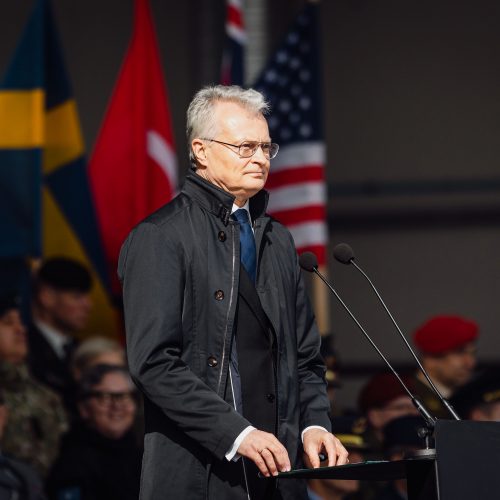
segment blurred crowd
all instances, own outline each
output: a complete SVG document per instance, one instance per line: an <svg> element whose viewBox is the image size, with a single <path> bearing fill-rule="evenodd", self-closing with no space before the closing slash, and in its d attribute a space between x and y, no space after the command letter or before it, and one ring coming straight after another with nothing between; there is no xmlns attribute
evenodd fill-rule
<svg viewBox="0 0 500 500"><path fill-rule="evenodd" d="M76 261L64 258L52 258L43 262L33 279L30 321L24 324L21 315L21 305L15 293L0 296L0 498L72 500L138 499L141 466L143 423L142 402L127 370L125 351L122 344L104 335L77 340L86 327L92 308L90 296L92 281L88 270ZM340 411L336 404L336 391L342 379L330 337L324 337L322 351L327 367L326 379L332 406L332 430L349 451L351 464L368 460L398 460L426 446L425 423L407 393L392 373L377 373L368 380L359 395L357 408ZM477 325L471 320L457 316L439 316L427 320L412 336L424 367L439 390L452 404L462 418L481 421L500 421L500 380L498 370L476 371L476 343L479 333ZM362 483L356 480L315 479L309 482L310 500L405 500L407 496L405 480L380 483ZM421 372L415 372L402 375L404 382L435 417L451 418ZM18 496L7 496L15 490Z"/></svg>
<svg viewBox="0 0 500 500"><path fill-rule="evenodd" d="M335 394L342 381L341 374L331 337L324 337L322 349L327 368L328 393L332 404L332 430L350 452L350 463L384 460L401 460L418 454L434 445L428 426L405 389L391 371L375 373L363 386L357 398L357 407L340 412L335 403ZM440 315L427 320L413 333L412 339L423 367L440 393L444 396L462 419L480 421L500 421L500 372L499 368L477 369L477 352L476 345L479 334L478 325L472 320L458 316ZM309 500L408 500L406 479L400 479L387 482L350 480L316 479L309 482ZM420 370L400 374L402 381L424 406L432 416L441 419L453 419L452 415L441 402Z"/></svg>
<svg viewBox="0 0 500 500"><path fill-rule="evenodd" d="M142 448L142 405L127 369L125 351L122 344L105 336L92 336L78 343L79 334L86 328L92 306L90 295L92 281L89 271L78 262L64 258L52 258L42 263L34 278L30 322L24 325L18 298L14 293L0 297L0 488L0 498L86 500L114 499L133 500L138 499Z"/></svg>

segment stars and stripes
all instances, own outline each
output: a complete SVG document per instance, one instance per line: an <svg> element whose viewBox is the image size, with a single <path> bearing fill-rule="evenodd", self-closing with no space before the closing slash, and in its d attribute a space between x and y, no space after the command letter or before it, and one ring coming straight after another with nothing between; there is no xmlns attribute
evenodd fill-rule
<svg viewBox="0 0 500 500"><path fill-rule="evenodd" d="M327 229L325 208L327 195L324 179L325 149L322 129L319 66L319 48L316 23L317 7L310 3L300 15L254 86L265 95L271 104L272 110L268 120L272 140L281 145L278 155L271 163L271 170L266 188L270 193L269 213L289 228L294 239L298 252L311 251L317 255L319 264L324 266L326 259Z"/></svg>

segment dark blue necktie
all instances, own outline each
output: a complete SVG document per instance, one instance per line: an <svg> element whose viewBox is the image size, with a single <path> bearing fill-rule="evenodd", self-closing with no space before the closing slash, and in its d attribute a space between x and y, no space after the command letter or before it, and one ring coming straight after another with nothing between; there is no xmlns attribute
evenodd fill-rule
<svg viewBox="0 0 500 500"><path fill-rule="evenodd" d="M254 283L256 278L256 249L254 235L251 226L247 210L243 209L237 209L232 215L240 223L240 259L245 269Z"/></svg>

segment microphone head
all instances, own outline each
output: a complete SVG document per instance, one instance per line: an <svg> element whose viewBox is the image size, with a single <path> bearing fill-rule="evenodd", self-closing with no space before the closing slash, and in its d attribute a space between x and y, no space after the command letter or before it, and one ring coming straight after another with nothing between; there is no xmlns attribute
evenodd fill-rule
<svg viewBox="0 0 500 500"><path fill-rule="evenodd" d="M351 263L352 260L354 260L354 253L352 249L348 244L344 243L340 243L334 247L333 254L335 259L340 262L347 265Z"/></svg>
<svg viewBox="0 0 500 500"><path fill-rule="evenodd" d="M318 263L317 258L315 254L311 252L303 252L299 257L299 263L301 268L309 272L313 272L318 267Z"/></svg>

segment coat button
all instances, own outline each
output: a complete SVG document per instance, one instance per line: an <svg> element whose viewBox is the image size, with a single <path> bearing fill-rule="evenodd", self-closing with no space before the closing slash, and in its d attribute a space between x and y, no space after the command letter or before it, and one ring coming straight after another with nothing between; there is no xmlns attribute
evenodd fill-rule
<svg viewBox="0 0 500 500"><path fill-rule="evenodd" d="M216 292L215 290L214 296L217 301L220 301L224 299L224 292L221 290L217 290Z"/></svg>
<svg viewBox="0 0 500 500"><path fill-rule="evenodd" d="M274 394L268 393L266 396L266 398L270 403L274 402L275 398Z"/></svg>
<svg viewBox="0 0 500 500"><path fill-rule="evenodd" d="M216 367L218 364L218 362L216 358L212 356L210 356L207 361L208 361L208 366L212 367Z"/></svg>
<svg viewBox="0 0 500 500"><path fill-rule="evenodd" d="M226 239L226 235L224 231L220 231L218 234L218 239L220 242L224 242Z"/></svg>

